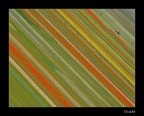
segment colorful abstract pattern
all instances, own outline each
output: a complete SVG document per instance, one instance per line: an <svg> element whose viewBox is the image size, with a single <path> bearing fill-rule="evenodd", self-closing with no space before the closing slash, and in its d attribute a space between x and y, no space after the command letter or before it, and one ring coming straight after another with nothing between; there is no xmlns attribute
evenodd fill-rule
<svg viewBox="0 0 144 116"><path fill-rule="evenodd" d="M135 9L9 9L9 107L135 107Z"/></svg>

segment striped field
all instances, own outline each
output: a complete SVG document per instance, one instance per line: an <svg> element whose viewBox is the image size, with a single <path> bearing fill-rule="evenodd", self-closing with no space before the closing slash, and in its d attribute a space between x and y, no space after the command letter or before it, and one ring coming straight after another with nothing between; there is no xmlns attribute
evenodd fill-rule
<svg viewBox="0 0 144 116"><path fill-rule="evenodd" d="M9 107L135 107L135 9L10 9L9 12Z"/></svg>

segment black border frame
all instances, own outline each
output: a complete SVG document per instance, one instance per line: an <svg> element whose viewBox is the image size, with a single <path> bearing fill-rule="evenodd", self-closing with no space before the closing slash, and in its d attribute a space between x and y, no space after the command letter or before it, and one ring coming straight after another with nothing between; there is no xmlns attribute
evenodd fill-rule
<svg viewBox="0 0 144 116"><path fill-rule="evenodd" d="M144 52L142 50L143 47L142 42L143 35L142 34L143 29L141 24L143 24L142 13L143 8L141 7L136 6L136 1L130 0L122 0L118 1L114 0L99 1L85 0L46 0L36 0L32 1L24 0L14 0L16 1L10 0L12 1L5 1L1 4L3 5L0 9L0 20L1 18L0 24L2 25L1 29L3 29L0 31L2 35L1 37L0 46L0 52L1 57L0 62L1 69L0 70L0 80L0 86L1 92L0 96L1 100L0 107L0 113L12 114L10 113L18 114L22 114L20 113L26 114L30 113L41 114L48 113L46 114L52 113L52 115L61 113L70 114L70 115L80 113L82 116L82 114L86 115L99 114L105 114L109 113L114 114L120 114L122 115L127 114L131 114L144 113L144 102L143 97L144 99L144 94L143 89L144 91L143 83L142 79L144 78L144 74L142 72L142 67L144 63L144 57L142 56ZM136 106L133 108L127 107L121 108L123 107L114 107L94 108L88 107L76 108L64 108L60 107L54 108L23 108L25 107L17 108L9 108L9 100L8 102L9 96L9 86L8 82L9 74L9 49L8 45L9 41L9 23L9 9L13 9L14 8L29 8L27 9L34 8L66 8L64 9L73 8L108 8L112 9L117 8L131 8L136 10L136 29L135 27L136 33L136 52L135 56L136 60ZM134 110L136 112L134 113L124 113L124 110L130 111ZM140 28L137 27L139 26Z"/></svg>

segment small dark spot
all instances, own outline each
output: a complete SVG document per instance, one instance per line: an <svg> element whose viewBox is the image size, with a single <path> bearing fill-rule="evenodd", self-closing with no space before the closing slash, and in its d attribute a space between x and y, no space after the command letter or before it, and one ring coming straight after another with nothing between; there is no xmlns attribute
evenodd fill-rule
<svg viewBox="0 0 144 116"><path fill-rule="evenodd" d="M120 35L120 32L118 32L116 33Z"/></svg>

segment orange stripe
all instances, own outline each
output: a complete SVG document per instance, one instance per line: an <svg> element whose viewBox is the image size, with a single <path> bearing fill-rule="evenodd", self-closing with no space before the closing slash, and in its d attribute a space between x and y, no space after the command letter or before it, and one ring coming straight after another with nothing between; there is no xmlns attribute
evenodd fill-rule
<svg viewBox="0 0 144 116"><path fill-rule="evenodd" d="M31 65L29 61L28 63L28 61L23 55L22 57L22 53L21 55L16 48L11 44L13 43L9 43L9 47L12 53L13 53L25 64L34 75L38 78L40 82L44 84L47 88L49 90L55 95L56 95L58 99L62 102L63 105L67 107L71 107L71 104L62 97L52 86L38 71L34 68L35 67Z"/></svg>

